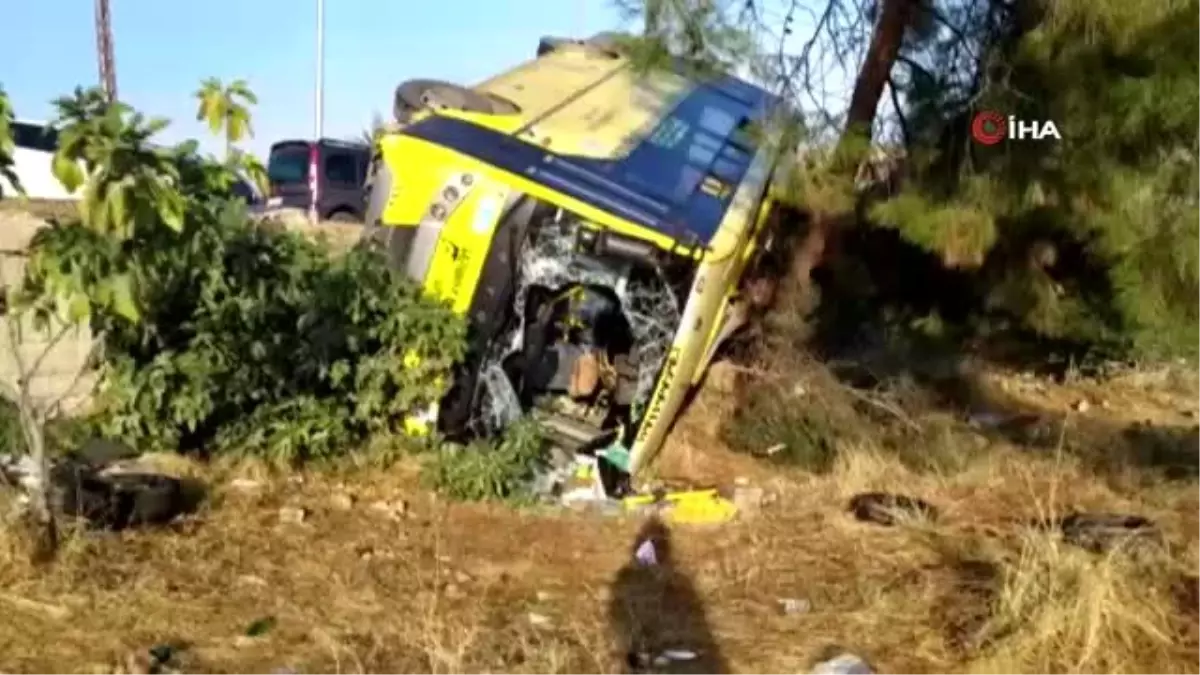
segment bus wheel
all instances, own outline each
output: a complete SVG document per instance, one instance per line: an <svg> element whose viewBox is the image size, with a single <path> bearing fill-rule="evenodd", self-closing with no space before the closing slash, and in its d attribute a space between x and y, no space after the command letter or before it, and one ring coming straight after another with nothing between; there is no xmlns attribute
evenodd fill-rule
<svg viewBox="0 0 1200 675"><path fill-rule="evenodd" d="M468 88L445 81L425 79L416 79L404 82L396 88L394 103L394 112L397 122L405 123L413 112L424 109L454 109L466 112L490 114L514 114L520 110L516 105L499 96L481 93Z"/></svg>

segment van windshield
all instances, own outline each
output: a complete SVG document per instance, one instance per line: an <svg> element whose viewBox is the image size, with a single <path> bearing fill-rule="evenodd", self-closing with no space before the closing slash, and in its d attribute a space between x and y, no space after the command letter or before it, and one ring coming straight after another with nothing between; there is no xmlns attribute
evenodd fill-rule
<svg viewBox="0 0 1200 675"><path fill-rule="evenodd" d="M307 183L308 179L309 151L307 146L301 145L291 145L272 149L269 158L267 170L269 181L273 184L286 184Z"/></svg>

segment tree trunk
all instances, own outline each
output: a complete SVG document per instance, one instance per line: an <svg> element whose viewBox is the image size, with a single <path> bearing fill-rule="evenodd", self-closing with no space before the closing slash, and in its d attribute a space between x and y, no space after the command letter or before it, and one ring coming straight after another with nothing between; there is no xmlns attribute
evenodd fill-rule
<svg viewBox="0 0 1200 675"><path fill-rule="evenodd" d="M35 527L36 542L33 557L36 562L45 562L51 560L57 552L58 544L58 534L57 525L51 501L51 474L46 449L44 430L44 420L37 412L36 407L29 392L29 374L21 373L20 396L17 402L21 426L27 450L35 465L36 475L35 484L30 491L30 505Z"/></svg>
<svg viewBox="0 0 1200 675"><path fill-rule="evenodd" d="M856 78L844 127L834 154L833 171L850 177L856 172L860 157L853 150L858 142L869 141L878 106L892 69L897 59L906 29L914 20L920 0L879 0L881 7L867 52ZM811 272L831 256L837 232L848 214L822 212L818 210L811 214L810 226L801 243L794 264L794 271L802 288L809 285Z"/></svg>

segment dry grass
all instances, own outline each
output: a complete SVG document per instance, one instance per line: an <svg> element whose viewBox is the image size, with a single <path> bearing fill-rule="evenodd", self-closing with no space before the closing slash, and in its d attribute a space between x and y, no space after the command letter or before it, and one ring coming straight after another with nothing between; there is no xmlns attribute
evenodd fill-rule
<svg viewBox="0 0 1200 675"><path fill-rule="evenodd" d="M0 670L105 670L155 643L187 642L182 661L191 670L267 672L279 668L331 672L611 672L625 669L610 609L614 587L640 523L630 519L446 503L418 489L412 467L277 476L249 465L202 467L179 461L176 470L201 475L215 488L205 511L167 531L73 537L56 567L31 569L14 534L0 540L0 604ZM705 441L703 399L684 422L660 469L664 477L729 482L738 474L767 487L775 499L759 513L716 528L675 528L675 563L705 607L701 618L734 672L801 672L836 643L863 655L884 672L1196 672L1197 493L1194 484L1163 484L1137 495L1116 492L1066 455L1033 458L1013 448L997 448L953 474L917 473L870 445L842 449L829 475L763 467ZM1132 512L1153 517L1166 534L1169 550L1149 556L1093 555L1023 528L1019 523L1073 508ZM943 513L937 522L884 528L856 522L843 512L846 499L855 492L898 488L933 502ZM409 514L395 522L368 506L376 500L407 499ZM312 513L302 525L282 524L277 513L283 505L303 506ZM251 623L269 615L278 623L260 639L241 635ZM804 598L813 605L807 614L785 615L780 598ZM263 481L258 491L231 488L231 480L247 476ZM348 511L336 506L335 494L351 494L357 501ZM680 648L700 636L676 635ZM544 626L530 622L530 612L549 620Z"/></svg>

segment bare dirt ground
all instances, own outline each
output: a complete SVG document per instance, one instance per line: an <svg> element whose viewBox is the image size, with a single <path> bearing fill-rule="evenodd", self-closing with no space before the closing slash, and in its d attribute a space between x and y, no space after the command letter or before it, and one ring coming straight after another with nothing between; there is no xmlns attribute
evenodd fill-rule
<svg viewBox="0 0 1200 675"><path fill-rule="evenodd" d="M1003 441L961 449L976 456L956 472L915 473L877 447L846 447L826 476L777 467L726 449L711 435L713 419L727 413L729 372L718 368L704 395L692 406L658 467L661 477L729 486L736 481L764 488L763 504L722 525L672 529L672 569L657 587L622 583L641 522L635 518L445 502L420 488L412 461L390 468L276 474L248 464L203 466L173 457L158 458L167 469L200 477L212 487L206 507L166 531L75 535L57 565L39 570L27 564L23 540L11 532L0 539L0 670L9 671L143 671L148 648L173 644L179 668L192 672L586 672L627 671L621 633L654 630L665 643L702 653L691 667L746 672L802 672L837 645L867 658L880 672L1197 672L1197 489L1194 481L1156 482L1132 490L1098 476L1061 452L1035 453ZM1090 553L1021 527L1020 522L1072 509L1134 513L1152 518L1164 532L1168 548L1149 557ZM939 521L887 528L855 521L845 511L846 500L859 491L883 489L920 496L942 510ZM1139 415L1188 420L1197 408L1194 385L1154 387L1140 383L1090 393L1137 403ZM1031 393L1075 406L1081 391L1042 383ZM637 629L614 607L640 607Z"/></svg>

